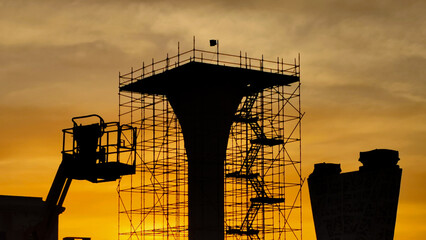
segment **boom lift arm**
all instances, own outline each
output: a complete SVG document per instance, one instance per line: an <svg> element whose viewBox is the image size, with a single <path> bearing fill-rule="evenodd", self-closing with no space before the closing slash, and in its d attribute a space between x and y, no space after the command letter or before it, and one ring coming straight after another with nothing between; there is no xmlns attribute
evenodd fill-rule
<svg viewBox="0 0 426 240"><path fill-rule="evenodd" d="M46 211L43 219L36 227L32 234L32 239L39 240L51 240L55 231L55 224L58 215L65 210L62 206L70 186L73 179L82 180L86 180L95 183L114 181L125 175L135 174L136 140L136 129L127 125L120 125L116 122L105 123L103 119L98 115L92 115L74 117L72 120L74 124L73 128L63 129L63 140L62 161L58 169L51 187L46 199ZM81 121L89 121L97 118L98 122L84 125L77 123ZM125 157L126 163L119 162L124 160Z"/></svg>

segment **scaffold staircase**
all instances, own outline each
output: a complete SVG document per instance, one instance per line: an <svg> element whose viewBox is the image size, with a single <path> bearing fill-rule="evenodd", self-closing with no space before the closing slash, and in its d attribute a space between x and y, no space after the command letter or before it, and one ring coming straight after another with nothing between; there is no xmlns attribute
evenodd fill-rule
<svg viewBox="0 0 426 240"><path fill-rule="evenodd" d="M275 204L284 202L284 198L275 198L268 196L263 179L259 173L253 173L251 169L255 162L262 147L263 146L273 146L281 144L285 144L283 140L278 138L267 138L262 128L258 122L258 117L253 116L252 109L259 95L259 92L253 92L245 95L245 100L241 108L237 112L235 116L235 122L238 122L248 124L256 137L255 139L250 140L251 145L239 170L225 175L227 177L231 177L235 178L246 179L254 190L256 194L256 197L250 199L251 204L241 225L235 228L229 227L226 234L246 235L252 240L260 239L258 234L259 230L251 228L261 207L265 204Z"/></svg>

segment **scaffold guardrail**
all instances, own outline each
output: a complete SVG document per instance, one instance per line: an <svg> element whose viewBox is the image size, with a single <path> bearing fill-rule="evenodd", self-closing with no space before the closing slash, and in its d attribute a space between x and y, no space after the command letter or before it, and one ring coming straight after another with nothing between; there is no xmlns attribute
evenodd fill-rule
<svg viewBox="0 0 426 240"><path fill-rule="evenodd" d="M141 79L147 78L156 74L164 72L180 66L190 62L198 62L231 67L241 68L260 71L269 72L277 74L296 76L300 76L300 60L294 59L294 63L287 63L281 58L277 57L277 60L267 60L262 57L258 58L248 57L247 53L236 55L204 50L193 48L194 49L180 53L178 49L178 54L170 57L168 53L165 59L158 61L152 59L151 63L147 64L143 62L141 67L135 69L131 68L130 72L123 74L119 73L120 87Z"/></svg>

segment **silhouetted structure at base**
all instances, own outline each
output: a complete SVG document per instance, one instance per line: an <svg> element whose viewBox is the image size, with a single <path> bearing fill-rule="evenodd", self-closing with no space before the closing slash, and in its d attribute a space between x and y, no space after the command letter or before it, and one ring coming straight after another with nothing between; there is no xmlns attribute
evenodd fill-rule
<svg viewBox="0 0 426 240"><path fill-rule="evenodd" d="M17 240L32 239L32 231L43 218L46 210L46 205L42 198L34 197L12 196L0 195L0 240ZM48 235L45 236L45 240L58 240L58 215L55 215L52 219L52 228Z"/></svg>
<svg viewBox="0 0 426 240"><path fill-rule="evenodd" d="M361 152L359 161L363 163L358 172L341 173L340 164L322 163L316 164L313 173L309 176L308 181L317 240L392 240L394 236L394 232L402 170L397 164L399 159L398 151L382 149L377 149L366 152Z"/></svg>

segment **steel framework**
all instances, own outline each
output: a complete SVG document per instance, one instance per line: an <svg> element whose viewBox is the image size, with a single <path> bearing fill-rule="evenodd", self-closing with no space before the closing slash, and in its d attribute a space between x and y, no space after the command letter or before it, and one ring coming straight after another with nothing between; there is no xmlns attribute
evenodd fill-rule
<svg viewBox="0 0 426 240"><path fill-rule="evenodd" d="M303 182L301 170L301 121L300 80L290 85L270 87L259 91L248 92L241 102L229 135L227 155L225 162L225 185L224 228L225 239L302 239L302 196L301 187ZM188 239L188 165L181 126L166 96L162 95L119 91L119 121L138 129L136 174L120 180L118 186L119 230L118 239ZM233 55L195 49L195 39L193 49L182 53L178 50L178 55L156 62L152 59L152 63L118 76L121 87L194 61L296 76L300 76L300 60L291 64L285 63L279 58L275 61L247 57L247 54Z"/></svg>
<svg viewBox="0 0 426 240"><path fill-rule="evenodd" d="M227 239L301 239L301 188L302 184L300 147L301 139L301 119L303 115L300 108L300 84L293 86L279 86L266 89L261 92L249 93L241 103L231 130L227 153L226 165L225 204L225 219L227 227Z"/></svg>
<svg viewBox="0 0 426 240"><path fill-rule="evenodd" d="M121 106L120 122L127 121L134 126L138 126L138 134L136 175L121 180L118 186L119 200L119 239L185 239L187 235L187 170L186 155L180 126L169 104L164 96L158 95L140 95L120 93Z"/></svg>

